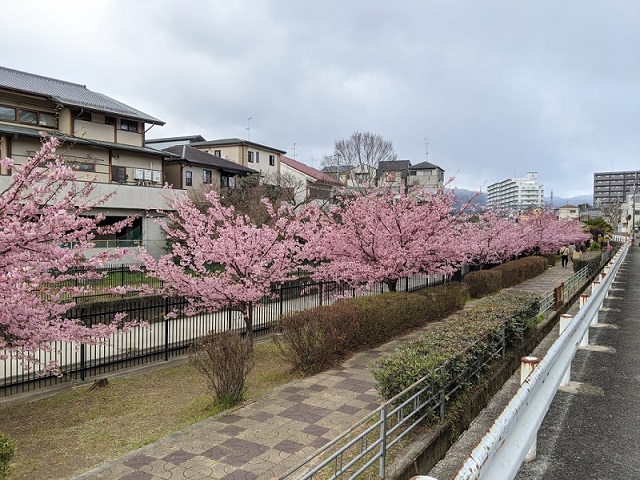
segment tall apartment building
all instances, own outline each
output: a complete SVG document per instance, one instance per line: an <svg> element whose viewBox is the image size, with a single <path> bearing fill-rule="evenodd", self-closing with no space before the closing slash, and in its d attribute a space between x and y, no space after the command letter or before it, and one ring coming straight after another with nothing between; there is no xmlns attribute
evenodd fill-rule
<svg viewBox="0 0 640 480"><path fill-rule="evenodd" d="M542 185L538 183L538 172L528 172L524 178L510 178L488 186L487 193L487 207L495 209L510 209L520 211L524 211L533 208L537 208L543 206L543 196L544 190Z"/></svg>
<svg viewBox="0 0 640 480"><path fill-rule="evenodd" d="M625 171L621 172L606 172L594 173L594 204L605 204L615 202L622 204L628 195L632 193L634 185L640 189L640 171Z"/></svg>

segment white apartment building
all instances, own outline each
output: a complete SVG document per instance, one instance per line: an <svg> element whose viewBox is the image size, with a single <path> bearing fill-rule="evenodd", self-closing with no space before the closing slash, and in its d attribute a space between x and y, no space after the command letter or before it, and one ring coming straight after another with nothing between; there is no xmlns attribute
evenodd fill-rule
<svg viewBox="0 0 640 480"><path fill-rule="evenodd" d="M510 178L488 186L487 195L487 207L495 209L509 209L521 212L534 208L542 207L544 190L542 185L538 183L538 172L528 172L524 178Z"/></svg>

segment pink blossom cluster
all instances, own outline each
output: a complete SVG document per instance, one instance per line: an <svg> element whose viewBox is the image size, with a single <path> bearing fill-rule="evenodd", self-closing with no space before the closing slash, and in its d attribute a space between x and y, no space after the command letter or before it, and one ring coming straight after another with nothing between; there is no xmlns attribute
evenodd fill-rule
<svg viewBox="0 0 640 480"><path fill-rule="evenodd" d="M11 177L6 177L8 181L0 196L0 360L12 356L21 360L26 365L37 364L44 370L55 368L55 363L43 362L38 357L38 350L51 351L53 341L78 342L95 342L112 334L124 316L118 316L116 323L110 325L100 324L89 328L66 316L73 303L63 302L63 297L80 293L78 288L62 286L63 282L80 277L96 277L90 267L99 265L106 260L107 256L97 256L88 260L85 254L96 232L107 231L100 226L103 217L85 215L100 202L90 200L94 185L90 182L77 182L73 171L56 152L59 141L55 138L44 138L40 150L23 164L17 164L7 158L0 160L0 165L11 171ZM83 266L83 274L75 270Z"/></svg>
<svg viewBox="0 0 640 480"><path fill-rule="evenodd" d="M293 278L297 269L302 267L316 279L343 282L357 288L366 288L383 281L393 291L401 277L419 274L449 274L470 262L479 264L500 263L526 252L549 252L568 240L579 242L585 238L578 222L559 221L545 212L521 218L508 217L490 211L469 213L469 204L456 208L455 191L442 188L436 191L415 189L402 194L382 187L359 192L344 192L327 212L312 204L295 212L283 207L276 213L268 200L263 201L270 215L270 222L256 226L248 216L237 214L233 207L223 207L215 193L207 194L208 208L203 212L187 197L172 201L175 212L163 226L173 250L156 261L145 253L139 255L149 273L164 280L164 295L179 295L188 298L191 312L229 307L242 311L250 340L253 328L252 307L271 295L272 286Z"/></svg>

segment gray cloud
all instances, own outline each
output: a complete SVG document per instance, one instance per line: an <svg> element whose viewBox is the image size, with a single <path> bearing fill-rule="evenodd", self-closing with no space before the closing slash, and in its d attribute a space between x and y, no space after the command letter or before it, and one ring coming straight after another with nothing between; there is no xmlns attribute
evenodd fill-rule
<svg viewBox="0 0 640 480"><path fill-rule="evenodd" d="M528 4L494 0L482 2L446 0L423 2L318 1L123 1L56 1L55 10L44 10L40 1L28 0L12 5L0 35L4 66L81 83L167 121L167 126L149 131L151 137L198 133L208 138L247 135L247 119L251 117L251 139L288 151L299 160L318 166L322 155L333 151L333 142L357 131L372 131L393 142L399 157L418 163L426 158L425 138L429 138L428 159L456 177L455 185L471 189L536 170L547 191L564 197L591 192L594 171L639 169L640 139L640 4L632 0L607 2L542 0Z"/></svg>

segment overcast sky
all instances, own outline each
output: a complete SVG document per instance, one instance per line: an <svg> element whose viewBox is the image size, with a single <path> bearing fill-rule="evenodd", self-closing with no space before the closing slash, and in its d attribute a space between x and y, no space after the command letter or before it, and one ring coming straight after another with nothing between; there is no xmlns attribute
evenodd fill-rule
<svg viewBox="0 0 640 480"><path fill-rule="evenodd" d="M594 171L640 170L640 0L455 1L295 0L272 1L242 0L207 1L139 0L43 1L25 0L4 3L0 36L0 63L6 67L79 83L165 121L167 125L150 129L147 138L199 134L208 139L239 137L287 151L287 155L319 169L323 155L332 153L335 140L347 138L355 131L375 133L392 142L398 157L416 164L426 159L442 167L457 187L484 191L491 183L537 171L546 195L565 197L592 193Z"/></svg>

